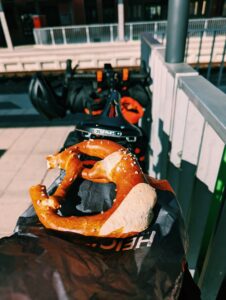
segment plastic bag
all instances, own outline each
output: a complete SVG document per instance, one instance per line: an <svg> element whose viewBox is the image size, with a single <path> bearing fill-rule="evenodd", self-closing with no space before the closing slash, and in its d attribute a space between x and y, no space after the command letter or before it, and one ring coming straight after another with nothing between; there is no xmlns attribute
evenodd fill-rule
<svg viewBox="0 0 226 300"><path fill-rule="evenodd" d="M0 300L14 299L49 300L53 299L104 300L118 299L122 300L141 299L160 300L164 299L193 300L200 299L199 289L194 283L186 266L186 253L188 241L180 209L174 194L167 181L161 181L150 178L151 184L155 187L157 195L157 203L154 208L154 218L148 229L135 236L123 239L101 238L87 237L75 234L63 233L45 229L39 221L32 206L19 218L13 236L0 239ZM62 208L62 214L67 215L71 213L80 214L98 212L111 206L110 199L114 199L112 184L106 184L102 186L89 185L89 190L93 190L91 206L90 196L87 192L87 182L79 181L70 189L67 200ZM77 135L71 132L65 142L63 149L80 141ZM64 176L63 171L48 190L51 195ZM76 208L69 200L73 200L73 195L80 195L80 201Z"/></svg>
<svg viewBox="0 0 226 300"><path fill-rule="evenodd" d="M187 244L187 240L179 207L173 193L165 188L169 187L166 181L155 181L155 184L158 200L154 210L154 220L147 230L133 237L121 239L84 237L80 235L62 233L46 230L39 222L31 206L18 220L15 234L0 240L0 299L7 299L116 299L164 299L178 299L181 289L184 274L183 269Z"/></svg>

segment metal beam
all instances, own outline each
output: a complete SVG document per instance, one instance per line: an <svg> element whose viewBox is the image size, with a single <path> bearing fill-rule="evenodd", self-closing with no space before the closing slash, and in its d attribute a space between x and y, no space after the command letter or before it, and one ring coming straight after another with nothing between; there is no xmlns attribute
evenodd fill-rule
<svg viewBox="0 0 226 300"><path fill-rule="evenodd" d="M168 12L167 35L166 50L165 61L168 63L180 63L184 62L184 57L186 41L188 23L189 9L189 0L169 0L168 8Z"/></svg>
<svg viewBox="0 0 226 300"><path fill-rule="evenodd" d="M118 37L119 41L124 41L124 22L125 24L124 17L124 5L123 0L118 0L118 6L117 4L118 8Z"/></svg>
<svg viewBox="0 0 226 300"><path fill-rule="evenodd" d="M9 50L13 50L13 46L11 38L8 27L4 12L2 6L2 1L0 0L0 21L3 31L7 46L7 47Z"/></svg>

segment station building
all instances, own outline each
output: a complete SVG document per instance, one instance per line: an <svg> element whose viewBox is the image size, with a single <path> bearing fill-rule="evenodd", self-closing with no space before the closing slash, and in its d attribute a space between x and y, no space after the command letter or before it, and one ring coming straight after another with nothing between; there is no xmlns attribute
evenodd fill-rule
<svg viewBox="0 0 226 300"><path fill-rule="evenodd" d="M123 2L125 15L125 22L142 22L160 20L165 20L167 16L168 0L47 0L2 0L1 2L9 28L11 37L14 45L29 44L34 44L33 35L34 19L38 20L38 26L48 27L93 24L102 24L117 23L118 16L117 11L118 1ZM226 16L226 0L190 0L190 18L201 18L222 17ZM3 37L1 33L2 29L0 27L0 36ZM2 37L2 44L4 42Z"/></svg>

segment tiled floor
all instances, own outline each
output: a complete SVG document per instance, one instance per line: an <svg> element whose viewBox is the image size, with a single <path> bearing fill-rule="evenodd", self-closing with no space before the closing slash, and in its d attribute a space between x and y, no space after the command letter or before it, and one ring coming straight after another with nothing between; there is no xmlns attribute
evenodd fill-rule
<svg viewBox="0 0 226 300"><path fill-rule="evenodd" d="M33 108L26 94L13 94L9 95L0 95L0 103L15 103L19 108L12 105L4 105L1 107L8 107L8 109L0 109L0 200L0 237L8 235L12 233L18 217L31 203L28 191L30 186L40 183L44 183L48 186L54 179L57 175L55 170L47 171L45 157L49 154L57 152L61 147L69 132L74 129L73 125L61 123L56 123L46 122L44 127L41 119L32 126L32 120L35 116L38 117L38 113ZM25 115L29 116L29 123L17 121L25 120Z"/></svg>

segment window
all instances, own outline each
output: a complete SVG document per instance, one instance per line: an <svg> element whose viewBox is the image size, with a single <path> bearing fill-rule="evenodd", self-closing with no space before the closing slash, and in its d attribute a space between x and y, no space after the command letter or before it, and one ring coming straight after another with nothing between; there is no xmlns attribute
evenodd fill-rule
<svg viewBox="0 0 226 300"><path fill-rule="evenodd" d="M103 22L106 23L112 23L117 22L117 1L113 0L103 0Z"/></svg>
<svg viewBox="0 0 226 300"><path fill-rule="evenodd" d="M145 20L153 20L160 19L161 15L161 6L159 5L149 5L145 7Z"/></svg>
<svg viewBox="0 0 226 300"><path fill-rule="evenodd" d="M96 2L95 0L91 1L89 0L85 0L85 6L86 22L88 24L94 24L98 22L97 13L97 9Z"/></svg>
<svg viewBox="0 0 226 300"><path fill-rule="evenodd" d="M225 17L226 17L226 0L225 0L223 8L222 16Z"/></svg>

